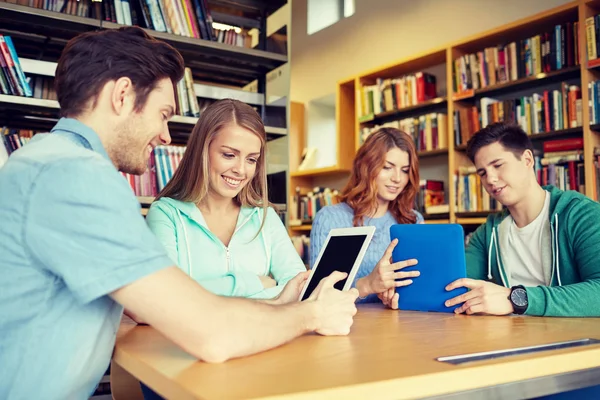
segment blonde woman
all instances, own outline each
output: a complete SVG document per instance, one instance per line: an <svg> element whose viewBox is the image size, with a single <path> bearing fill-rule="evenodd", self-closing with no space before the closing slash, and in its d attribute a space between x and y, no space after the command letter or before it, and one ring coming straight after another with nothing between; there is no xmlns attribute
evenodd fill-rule
<svg viewBox="0 0 600 400"><path fill-rule="evenodd" d="M205 288L219 295L255 298L272 298L278 295L287 282L306 269L295 249L280 218L268 204L267 194L265 153L266 137L264 126L257 112L246 104L236 100L226 99L215 102L205 110L191 133L185 153L176 173L151 206L147 216L148 225L162 243L175 263Z"/></svg>

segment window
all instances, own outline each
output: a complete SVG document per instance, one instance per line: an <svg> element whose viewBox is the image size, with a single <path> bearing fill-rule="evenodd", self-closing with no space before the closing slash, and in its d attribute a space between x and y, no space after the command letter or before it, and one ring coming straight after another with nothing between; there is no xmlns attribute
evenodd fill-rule
<svg viewBox="0 0 600 400"><path fill-rule="evenodd" d="M319 31L337 22L342 19L353 15L355 11L355 0L308 0L307 9L308 7L307 28L307 33L310 35Z"/></svg>

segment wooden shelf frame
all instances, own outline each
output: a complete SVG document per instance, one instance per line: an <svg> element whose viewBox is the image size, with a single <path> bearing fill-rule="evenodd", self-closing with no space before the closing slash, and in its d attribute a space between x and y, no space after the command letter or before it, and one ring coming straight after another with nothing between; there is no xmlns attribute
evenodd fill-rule
<svg viewBox="0 0 600 400"><path fill-rule="evenodd" d="M594 80L600 79L600 73L593 62L588 68L586 45L585 18L600 13L600 0L577 0L493 29L402 60L373 69L338 82L337 93L338 107L337 124L345 133L354 126L354 137L341 136L342 140L353 142L356 151L360 142L361 126L368 126L373 121L358 120L359 112L356 108L356 90L363 84L371 84L378 78L390 78L421 71L439 65L442 54L446 73L446 88L437 87L439 92L445 92L445 111L449 118L447 126L448 149L420 153L419 157L432 157L447 154L447 157L437 157L433 160L448 169L448 177L440 177L448 186L447 190L450 209L448 222L469 225L485 223L487 213L459 213L455 201L454 175L458 167L471 165L465 153L466 145L455 146L452 118L455 109L462 103L471 101L483 96L503 94L544 86L550 83L573 79L579 80L582 93L582 104L588 104L588 83ZM536 35L557 24L579 21L578 40L580 44L580 65L521 79L477 90L467 96L453 92L453 61L462 55L482 50L483 48ZM584 137L584 155L586 196L596 200L596 183L594 179L593 151L595 147L600 147L600 125L590 126L590 109L584 105L582 112L583 126L539 134L530 136L534 143L550 139L577 137ZM395 113L401 114L403 110L395 111L375 116L379 118Z"/></svg>

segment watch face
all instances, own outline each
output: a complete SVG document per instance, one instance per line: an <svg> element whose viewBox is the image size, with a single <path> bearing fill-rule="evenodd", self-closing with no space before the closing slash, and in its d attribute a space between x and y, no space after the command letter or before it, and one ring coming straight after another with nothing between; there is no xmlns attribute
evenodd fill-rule
<svg viewBox="0 0 600 400"><path fill-rule="evenodd" d="M528 304L526 290L520 288L516 288L511 294L511 299L516 306L522 307L526 306Z"/></svg>

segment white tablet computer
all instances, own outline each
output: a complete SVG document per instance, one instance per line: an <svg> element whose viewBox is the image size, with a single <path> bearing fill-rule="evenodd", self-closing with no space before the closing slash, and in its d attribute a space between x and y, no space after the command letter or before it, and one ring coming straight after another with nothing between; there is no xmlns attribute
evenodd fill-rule
<svg viewBox="0 0 600 400"><path fill-rule="evenodd" d="M310 275L300 296L301 301L307 299L318 285L321 280L335 271L345 272L349 275L343 280L336 283L334 287L340 290L348 290L351 286L353 281L375 231L375 227L369 226L363 227L341 228L332 229L329 234L311 271Z"/></svg>

